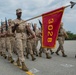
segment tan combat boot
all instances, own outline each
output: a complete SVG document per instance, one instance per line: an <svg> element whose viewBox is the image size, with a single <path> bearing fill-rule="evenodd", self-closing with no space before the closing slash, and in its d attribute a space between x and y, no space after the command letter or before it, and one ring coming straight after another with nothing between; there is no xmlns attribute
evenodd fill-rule
<svg viewBox="0 0 76 75"><path fill-rule="evenodd" d="M38 52L36 50L36 55L38 58Z"/></svg>
<svg viewBox="0 0 76 75"><path fill-rule="evenodd" d="M1 52L1 56L3 56L3 54Z"/></svg>
<svg viewBox="0 0 76 75"><path fill-rule="evenodd" d="M3 54L3 56L6 60L7 57L6 54Z"/></svg>
<svg viewBox="0 0 76 75"><path fill-rule="evenodd" d="M59 53L60 49L60 46L55 53L57 54L55 55L59 55L58 51Z"/></svg>
<svg viewBox="0 0 76 75"><path fill-rule="evenodd" d="M55 55L59 55L58 51L54 52L57 54Z"/></svg>
<svg viewBox="0 0 76 75"><path fill-rule="evenodd" d="M0 52L1 57L2 56L2 52Z"/></svg>
<svg viewBox="0 0 76 75"><path fill-rule="evenodd" d="M39 52L39 57L42 57L42 47L40 47Z"/></svg>
<svg viewBox="0 0 76 75"><path fill-rule="evenodd" d="M21 66L21 64L19 58L18 58L16 62L17 64L17 66Z"/></svg>
<svg viewBox="0 0 76 75"><path fill-rule="evenodd" d="M56 55L60 55L59 54L58 52L61 50L61 46L59 46L56 52L55 51Z"/></svg>
<svg viewBox="0 0 76 75"><path fill-rule="evenodd" d="M28 69L25 64L26 63L22 62L22 70L24 71L28 71Z"/></svg>
<svg viewBox="0 0 76 75"><path fill-rule="evenodd" d="M0 54L1 56L1 51Z"/></svg>
<svg viewBox="0 0 76 75"><path fill-rule="evenodd" d="M62 57L67 57L67 54L66 56L63 50L62 52Z"/></svg>
<svg viewBox="0 0 76 75"><path fill-rule="evenodd" d="M12 57L8 57L8 60L12 63L14 63L14 61Z"/></svg>
<svg viewBox="0 0 76 75"><path fill-rule="evenodd" d="M8 55L8 61L11 61L11 59Z"/></svg>
<svg viewBox="0 0 76 75"><path fill-rule="evenodd" d="M40 51L39 53L39 57L42 57L42 53Z"/></svg>
<svg viewBox="0 0 76 75"><path fill-rule="evenodd" d="M28 53L25 55L27 59L29 59L28 55L30 55Z"/></svg>
<svg viewBox="0 0 76 75"><path fill-rule="evenodd" d="M66 57L68 56L64 54L64 55L61 56Z"/></svg>
<svg viewBox="0 0 76 75"><path fill-rule="evenodd" d="M46 53L46 58L49 59L52 57L48 55L50 54L49 53Z"/></svg>

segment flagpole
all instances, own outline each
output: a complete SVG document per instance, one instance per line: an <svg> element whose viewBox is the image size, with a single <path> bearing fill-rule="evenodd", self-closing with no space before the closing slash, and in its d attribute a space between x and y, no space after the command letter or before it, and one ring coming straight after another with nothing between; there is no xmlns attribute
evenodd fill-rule
<svg viewBox="0 0 76 75"><path fill-rule="evenodd" d="M42 16L43 15L38 15L38 16L25 20L27 21L37 18Z"/></svg>
<svg viewBox="0 0 76 75"><path fill-rule="evenodd" d="M70 6L72 5L68 5L66 6L64 7L66 8Z"/></svg>
<svg viewBox="0 0 76 75"><path fill-rule="evenodd" d="M26 20L20 23L19 24L29 21L42 16L42 14L37 16L36 16L32 18ZM70 0L70 5L64 6L66 8L70 6L71 6L71 9L76 3L71 1Z"/></svg>

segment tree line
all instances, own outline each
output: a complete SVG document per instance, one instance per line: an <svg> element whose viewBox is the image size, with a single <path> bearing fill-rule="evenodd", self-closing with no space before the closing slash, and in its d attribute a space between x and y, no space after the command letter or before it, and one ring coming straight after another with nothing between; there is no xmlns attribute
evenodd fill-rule
<svg viewBox="0 0 76 75"><path fill-rule="evenodd" d="M69 37L69 38L64 39L66 40L76 40L76 34L72 33L71 31L67 31L67 33Z"/></svg>

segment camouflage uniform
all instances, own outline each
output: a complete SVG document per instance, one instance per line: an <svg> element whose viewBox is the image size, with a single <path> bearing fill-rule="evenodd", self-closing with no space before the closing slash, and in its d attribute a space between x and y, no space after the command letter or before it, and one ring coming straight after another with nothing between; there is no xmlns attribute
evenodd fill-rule
<svg viewBox="0 0 76 75"><path fill-rule="evenodd" d="M17 32L15 33L16 49L17 50L18 60L17 60L17 64L18 66L21 66L20 63L22 64L22 70L24 70L24 71L28 71L28 68L26 66L24 62L25 60L23 52L24 52L24 48L27 47L26 42L27 40L26 39L27 39L25 31L26 31L26 26L27 26L27 23L23 22L24 20L21 19L16 19L14 20L14 23L16 27L15 31ZM17 15L17 17L22 14L21 13L22 13L22 10L21 9L18 9L16 10L16 15ZM18 26L16 26L17 24ZM23 22L23 23L22 22ZM21 23L21 24L20 24Z"/></svg>
<svg viewBox="0 0 76 75"><path fill-rule="evenodd" d="M15 38L13 33L12 32L12 28L14 25L12 19L9 19L8 22L9 26L9 30L10 34L13 34L10 36L11 48L12 52L16 51L15 50Z"/></svg>
<svg viewBox="0 0 76 75"><path fill-rule="evenodd" d="M24 46L27 47L26 42L27 41L26 38L27 38L25 32L25 27L26 23L22 23L21 22L23 22L23 20L19 20L17 19L15 20L14 21L15 25L16 23L21 23L19 26L18 27L16 31L15 37L16 41L15 39L16 43L16 48L18 55L20 61L23 62L25 61L24 54L23 56Z"/></svg>
<svg viewBox="0 0 76 75"><path fill-rule="evenodd" d="M2 55L1 44L1 25L0 28L0 55Z"/></svg>
<svg viewBox="0 0 76 75"><path fill-rule="evenodd" d="M51 57L49 54L48 48L43 48L42 45L42 34L40 30L41 35L40 33L40 43L41 45L39 51L39 56L42 57L42 53L45 53L46 55L47 60L48 59L52 58Z"/></svg>
<svg viewBox="0 0 76 75"><path fill-rule="evenodd" d="M3 32L1 36L1 44L2 56L6 59L7 58L6 53L6 36L5 35L6 31L5 27L5 23L4 21L2 26Z"/></svg>
<svg viewBox="0 0 76 75"><path fill-rule="evenodd" d="M47 60L48 59L52 58L51 57L49 54L48 48L43 48L42 45L42 37L40 40L41 45L39 51L39 56L42 57L42 53L45 53L46 55Z"/></svg>
<svg viewBox="0 0 76 75"><path fill-rule="evenodd" d="M36 56L38 56L37 45L38 47L38 42L40 38L40 33L41 33L39 29L37 29L37 25L38 24L34 23L34 26L33 30L36 36L36 40L33 39L34 43L33 46L33 51Z"/></svg>
<svg viewBox="0 0 76 75"><path fill-rule="evenodd" d="M63 26L63 23L61 23L58 36L58 40L59 46L56 52L57 55L60 55L57 53L61 50L63 58L64 57L68 56L66 54L65 56L64 49L63 45L64 43L65 37L69 38L68 37L68 36L66 32L62 26Z"/></svg>
<svg viewBox="0 0 76 75"><path fill-rule="evenodd" d="M12 57L12 50L11 39L10 41L11 36L13 36L13 34L11 34L11 30L10 32L11 26L9 24L9 19L8 21L8 25L9 25L7 29L6 40L6 48L8 51L8 60L11 61L12 64L14 61Z"/></svg>
<svg viewBox="0 0 76 75"><path fill-rule="evenodd" d="M34 40L35 42L34 38L30 39L28 39L28 38L32 36L30 33L27 33L27 37L28 37L27 40L27 47L26 58L30 58L28 56L28 54L30 54L32 58L32 62L33 61L36 59L33 54L33 49L35 48L33 48L35 44ZM28 26L31 28L31 24L29 23L28 22ZM31 30L33 34L35 32L32 31L33 30Z"/></svg>

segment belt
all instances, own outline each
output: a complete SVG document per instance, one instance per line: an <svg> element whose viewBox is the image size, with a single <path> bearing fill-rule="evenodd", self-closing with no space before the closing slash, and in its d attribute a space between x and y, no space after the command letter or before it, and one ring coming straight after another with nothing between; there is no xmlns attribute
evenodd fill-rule
<svg viewBox="0 0 76 75"><path fill-rule="evenodd" d="M57 35L60 37L65 36L63 35Z"/></svg>
<svg viewBox="0 0 76 75"><path fill-rule="evenodd" d="M26 33L24 32L15 32L18 33Z"/></svg>

